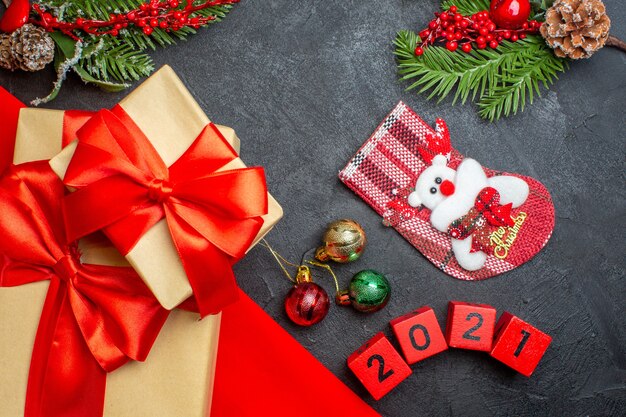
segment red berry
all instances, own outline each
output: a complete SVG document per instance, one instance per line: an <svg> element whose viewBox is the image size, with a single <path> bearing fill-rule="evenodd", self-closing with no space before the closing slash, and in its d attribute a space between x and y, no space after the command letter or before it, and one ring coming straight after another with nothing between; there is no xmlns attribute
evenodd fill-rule
<svg viewBox="0 0 626 417"><path fill-rule="evenodd" d="M445 37L448 41L452 41L456 38L455 37L454 33L446 33Z"/></svg>
<svg viewBox="0 0 626 417"><path fill-rule="evenodd" d="M505 39L509 39L511 36L511 31L509 30L507 30L503 32L503 36Z"/></svg>
<svg viewBox="0 0 626 417"><path fill-rule="evenodd" d="M150 25L150 26L154 27L158 26L159 23L157 19L151 19L149 23Z"/></svg>
<svg viewBox="0 0 626 417"><path fill-rule="evenodd" d="M461 40L463 38L463 34L459 32L456 32L454 36L455 40Z"/></svg>
<svg viewBox="0 0 626 417"><path fill-rule="evenodd" d="M483 36L479 36L476 38L476 42L479 44L486 44L487 41L485 37Z"/></svg>
<svg viewBox="0 0 626 417"><path fill-rule="evenodd" d="M519 39L524 39L526 38L526 34L524 33L523 33L519 35Z"/></svg>
<svg viewBox="0 0 626 417"><path fill-rule="evenodd" d="M448 20L449 16L447 12L442 12L440 16L439 16L441 20L445 21Z"/></svg>
<svg viewBox="0 0 626 417"><path fill-rule="evenodd" d="M136 18L136 12L134 11L132 11L127 14L127 18L130 20L135 20Z"/></svg>
<svg viewBox="0 0 626 417"><path fill-rule="evenodd" d="M527 30L529 27L528 22L524 22L522 25L522 29Z"/></svg>
<svg viewBox="0 0 626 417"><path fill-rule="evenodd" d="M503 37L501 36L499 36L495 39L499 42L501 42L503 39Z"/></svg>
<svg viewBox="0 0 626 417"><path fill-rule="evenodd" d="M118 30L122 28L123 26L122 24L118 23L117 22L114 26L114 29Z"/></svg>
<svg viewBox="0 0 626 417"><path fill-rule="evenodd" d="M420 38L424 39L425 38L429 36L430 32L428 29L423 29L419 34Z"/></svg>
<svg viewBox="0 0 626 417"><path fill-rule="evenodd" d="M85 21L85 19L83 18L78 18L76 21L76 25L80 26L84 26L83 25Z"/></svg>
<svg viewBox="0 0 626 417"><path fill-rule="evenodd" d="M145 27L146 25L146 21L142 19L136 22L136 25L139 27Z"/></svg>
<svg viewBox="0 0 626 417"><path fill-rule="evenodd" d="M424 49L420 46L419 46L415 48L415 52L414 50L416 56L420 56L423 55L424 51Z"/></svg>
<svg viewBox="0 0 626 417"><path fill-rule="evenodd" d="M167 21L163 20L159 22L159 27L163 29L168 28L169 25Z"/></svg>
<svg viewBox="0 0 626 417"><path fill-rule="evenodd" d="M454 20L458 22L462 20L463 18L463 16L461 14L457 13L454 16Z"/></svg>
<svg viewBox="0 0 626 417"><path fill-rule="evenodd" d="M151 10L150 13L151 16L157 16L158 14L158 10L154 9L156 10Z"/></svg>
<svg viewBox="0 0 626 417"><path fill-rule="evenodd" d="M460 27L464 29L468 27L469 26L469 22L466 20L462 20L459 24Z"/></svg>
<svg viewBox="0 0 626 417"><path fill-rule="evenodd" d="M483 27L482 26L479 30L479 34L483 36L486 36L489 32L487 28Z"/></svg>
<svg viewBox="0 0 626 417"><path fill-rule="evenodd" d="M497 26L504 29L517 29L522 27L523 23L527 21L531 11L531 5L529 0L492 0L490 8L490 16Z"/></svg>
<svg viewBox="0 0 626 417"><path fill-rule="evenodd" d="M450 41L446 43L446 47L449 51L454 52L458 47L458 45L456 41Z"/></svg>
<svg viewBox="0 0 626 417"><path fill-rule="evenodd" d="M457 6L453 5L451 7L450 5L449 11L453 13L456 13L457 11Z"/></svg>
<svg viewBox="0 0 626 417"><path fill-rule="evenodd" d="M168 3L171 8L175 8L179 6L179 1L177 0L169 0Z"/></svg>
<svg viewBox="0 0 626 417"><path fill-rule="evenodd" d="M145 11L149 8L149 5L144 3L139 6L140 10Z"/></svg>
<svg viewBox="0 0 626 417"><path fill-rule="evenodd" d="M514 33L511 36L510 40L513 42L516 42L518 39L518 35Z"/></svg>
<svg viewBox="0 0 626 417"><path fill-rule="evenodd" d="M143 29L143 33L146 35L148 35L152 34L153 30L153 28L149 26L145 26Z"/></svg>
<svg viewBox="0 0 626 417"><path fill-rule="evenodd" d="M491 23L488 23L487 28L489 32L491 32L495 31L496 27L496 26L493 22L489 22Z"/></svg>
<svg viewBox="0 0 626 417"><path fill-rule="evenodd" d="M175 11L173 15L176 20L177 18L177 20L181 18L183 14L179 11Z"/></svg>
<svg viewBox="0 0 626 417"><path fill-rule="evenodd" d="M438 24L437 24L436 20L434 20L429 23L429 27L430 29L434 29L437 28Z"/></svg>
<svg viewBox="0 0 626 417"><path fill-rule="evenodd" d="M486 48L486 44L484 43L477 43L477 48L483 50L481 49L485 49Z"/></svg>
<svg viewBox="0 0 626 417"><path fill-rule="evenodd" d="M494 38L492 34L489 34L485 36L485 40L488 42L492 41Z"/></svg>
<svg viewBox="0 0 626 417"><path fill-rule="evenodd" d="M443 21L441 24L441 25L443 28L447 28L450 24L451 23L447 21Z"/></svg>
<svg viewBox="0 0 626 417"><path fill-rule="evenodd" d="M468 53L472 50L472 47L470 43L466 43L462 45L461 48L463 52Z"/></svg>
<svg viewBox="0 0 626 417"><path fill-rule="evenodd" d="M493 40L489 42L489 44L490 48L495 49L497 48L499 44L498 43L496 40Z"/></svg>

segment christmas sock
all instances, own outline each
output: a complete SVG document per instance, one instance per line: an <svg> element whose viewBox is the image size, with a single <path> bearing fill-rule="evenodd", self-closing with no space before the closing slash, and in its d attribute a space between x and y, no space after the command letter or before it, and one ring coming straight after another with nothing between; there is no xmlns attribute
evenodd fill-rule
<svg viewBox="0 0 626 417"><path fill-rule="evenodd" d="M539 181L527 176L496 171L483 167L473 159L465 158L451 146L449 132L444 121L438 118L435 131L401 101L339 174L340 179L383 217L386 224L392 226L436 266L453 277L464 280L478 280L488 278L513 269L534 257L547 243L554 227L554 209L549 192Z"/></svg>
<svg viewBox="0 0 626 417"><path fill-rule="evenodd" d="M339 380L244 293L240 291L240 300L223 311L211 417L252 417L261 416L284 417L342 417L346 415L364 417L381 417Z"/></svg>

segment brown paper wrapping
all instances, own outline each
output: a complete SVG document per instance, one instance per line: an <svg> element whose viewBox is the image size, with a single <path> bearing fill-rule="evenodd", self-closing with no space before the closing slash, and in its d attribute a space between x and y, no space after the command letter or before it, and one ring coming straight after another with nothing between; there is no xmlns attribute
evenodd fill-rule
<svg viewBox="0 0 626 417"><path fill-rule="evenodd" d="M169 167L178 159L196 139L209 120L180 80L169 66L164 66L124 99L119 104L146 135L165 163ZM145 234L125 257L135 269L165 308L172 309L192 295L192 290L170 235L166 221L161 220ZM253 245L269 232L282 216L282 209L275 199L268 194L268 214L263 217L264 223ZM51 167L62 179L72 158L76 144L68 146L49 162ZM222 169L244 168L245 164L238 158Z"/></svg>

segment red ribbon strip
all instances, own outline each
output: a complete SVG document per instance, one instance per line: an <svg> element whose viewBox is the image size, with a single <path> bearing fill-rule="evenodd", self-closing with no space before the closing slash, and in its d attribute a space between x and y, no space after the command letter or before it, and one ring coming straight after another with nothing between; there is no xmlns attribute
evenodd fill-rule
<svg viewBox="0 0 626 417"><path fill-rule="evenodd" d="M237 299L237 287L231 265L242 258L261 228L263 221L261 217L268 211L267 191L263 169L257 167L216 172L236 158L236 153L213 124L207 125L186 152L168 169L145 135L119 105L111 111L102 110L90 119L76 132L79 142L64 179L65 184L78 190L65 198L64 207L68 237L76 239L102 229L121 252L127 254L144 234L159 221L165 218L191 285L199 312L203 316L216 313Z"/></svg>
<svg viewBox="0 0 626 417"><path fill-rule="evenodd" d="M13 159L16 133L20 109L26 106L0 86L0 174L12 164Z"/></svg>
<svg viewBox="0 0 626 417"><path fill-rule="evenodd" d="M131 360L144 361L168 315L132 268L80 264L76 245L67 244L60 203L64 194L64 185L49 168L46 160L12 167L0 181L0 205L2 209L0 220L0 286L6 287L22 285L38 281L51 280L44 305L35 341L31 362L26 399L25 417L72 417L101 416L103 412L106 375Z"/></svg>

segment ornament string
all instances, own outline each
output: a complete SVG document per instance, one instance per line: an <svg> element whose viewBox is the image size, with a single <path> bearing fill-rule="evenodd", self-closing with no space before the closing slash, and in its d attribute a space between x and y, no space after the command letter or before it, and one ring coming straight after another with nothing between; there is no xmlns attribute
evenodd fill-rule
<svg viewBox="0 0 626 417"><path fill-rule="evenodd" d="M275 259L287 278L294 283L298 283L289 273L285 265L291 266L297 268L301 268L301 266L289 261L279 253L270 246L266 239L261 239L261 245L268 249ZM307 263L314 266L324 269L331 275L335 284L336 290L338 292L340 291L337 276L329 265L309 260L304 260L303 263Z"/></svg>

